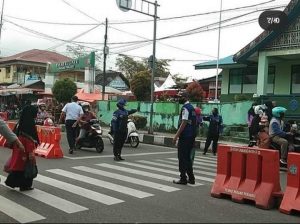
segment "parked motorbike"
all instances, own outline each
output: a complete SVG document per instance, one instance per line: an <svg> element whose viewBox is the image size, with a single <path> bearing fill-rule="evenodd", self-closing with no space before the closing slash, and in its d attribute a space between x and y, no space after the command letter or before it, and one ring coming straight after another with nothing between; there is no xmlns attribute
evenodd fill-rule
<svg viewBox="0 0 300 224"><path fill-rule="evenodd" d="M128 119L127 126L127 136L125 142L125 143L130 144L131 147L136 148L138 147L139 143L139 136L134 122L130 119ZM112 134L111 131L108 133L108 137L109 139L111 144L113 145L114 143L114 139Z"/></svg>
<svg viewBox="0 0 300 224"><path fill-rule="evenodd" d="M85 137L78 140L75 147L77 148L75 149L80 149L83 147L92 148L96 148L96 150L99 154L100 153L104 150L104 145L102 137L102 128L101 128L99 120L95 119L91 119L89 122L91 129L88 131L87 132Z"/></svg>

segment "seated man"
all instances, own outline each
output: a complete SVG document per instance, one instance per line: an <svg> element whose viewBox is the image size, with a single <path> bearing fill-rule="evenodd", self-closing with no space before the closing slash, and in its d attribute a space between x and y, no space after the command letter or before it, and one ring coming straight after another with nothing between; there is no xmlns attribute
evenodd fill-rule
<svg viewBox="0 0 300 224"><path fill-rule="evenodd" d="M74 125L76 126L78 124L76 124L78 121L80 128L81 126L80 130L79 137L78 135L77 142L80 139L84 138L87 132L91 128L89 124L89 121L93 119L96 119L95 115L90 111L90 104L86 102L82 104L82 108L84 113Z"/></svg>
<svg viewBox="0 0 300 224"><path fill-rule="evenodd" d="M286 109L282 107L276 107L272 109L272 114L273 116L270 123L269 132L270 137L272 142L276 143L276 144L280 145L281 154L280 163L281 166L285 166L287 165L288 145L288 141L286 138L292 133L283 131L283 120L285 113L287 109Z"/></svg>

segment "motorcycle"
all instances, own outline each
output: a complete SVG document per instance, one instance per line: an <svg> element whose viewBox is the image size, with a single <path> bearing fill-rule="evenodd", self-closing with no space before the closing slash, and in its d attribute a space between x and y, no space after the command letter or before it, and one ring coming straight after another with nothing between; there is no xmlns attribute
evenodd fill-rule
<svg viewBox="0 0 300 224"><path fill-rule="evenodd" d="M131 119L128 119L127 126L127 136L125 142L126 144L130 144L131 147L136 148L137 148L140 142L139 141L139 136L136 127L134 123ZM108 137L109 139L111 144L113 145L114 143L114 139L112 134L111 131L108 133Z"/></svg>
<svg viewBox="0 0 300 224"><path fill-rule="evenodd" d="M88 122L90 126L91 127L89 131L88 130L85 137L78 140L75 146L76 149L81 149L82 147L93 148L95 147L97 152L99 153L103 152L104 148L104 143L102 137L102 128L101 128L99 120L95 119L92 119Z"/></svg>

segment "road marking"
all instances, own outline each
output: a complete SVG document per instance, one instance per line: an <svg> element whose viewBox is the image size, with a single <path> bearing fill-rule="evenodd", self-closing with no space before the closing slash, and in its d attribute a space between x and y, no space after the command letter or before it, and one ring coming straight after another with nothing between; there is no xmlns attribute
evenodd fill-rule
<svg viewBox="0 0 300 224"><path fill-rule="evenodd" d="M17 203L5 198L5 197L0 196L0 211L9 216L17 221L21 223L28 223L38 221L45 219L46 218L18 204Z"/></svg>
<svg viewBox="0 0 300 224"><path fill-rule="evenodd" d="M75 167L71 167L73 168L77 170L78 170L95 174L123 181L138 185L144 186L155 189L167 192L171 192L176 191L181 189L173 187L172 187L165 185L160 184L153 182L143 180L131 177L118 174L101 170L95 169L89 167L83 166L79 166Z"/></svg>
<svg viewBox="0 0 300 224"><path fill-rule="evenodd" d="M86 210L88 210L88 208L79 205L56 196L43 191L35 188L34 190L30 191L17 192L26 195L32 198L48 205L57 209L65 212L69 214L78 212ZM2 181L1 185L2 185L10 189L12 188L6 186ZM5 181L6 177L2 176L0 176L3 181Z"/></svg>
<svg viewBox="0 0 300 224"><path fill-rule="evenodd" d="M212 168L208 167L200 166L194 164L193 166L194 170L195 168L198 169L209 171L216 172L216 168ZM176 162L177 161L172 161L160 159L156 159L158 160L154 160L156 161L164 163L176 165L178 166L178 161Z"/></svg>
<svg viewBox="0 0 300 224"><path fill-rule="evenodd" d="M100 180L82 175L67 171L60 169L52 169L46 171L59 175L69 178L79 181L97 186L128 195L138 198L144 198L149 197L154 195L152 194L138 190L131 188L112 183L105 181Z"/></svg>
<svg viewBox="0 0 300 224"><path fill-rule="evenodd" d="M170 154L178 153L174 151L171 152L161 152L145 153L128 154L122 154L122 157L141 156L155 155ZM64 158L74 160L88 159L103 158L113 158L113 155L104 155L100 156L90 156L74 157L64 156Z"/></svg>
<svg viewBox="0 0 300 224"><path fill-rule="evenodd" d="M216 164L208 164L204 162L202 162L194 161L194 164L206 166L212 167L216 167ZM174 158L169 158L170 160L174 160L175 161L179 159Z"/></svg>
<svg viewBox="0 0 300 224"><path fill-rule="evenodd" d="M175 179L174 178L167 176L162 175L153 173L151 172L142 171L134 169L128 168L121 166L114 165L103 163L95 165L99 166L116 170L138 175L145 176L151 178L157 179L169 182L171 182ZM194 185L189 185L192 186L199 186L204 184L197 183Z"/></svg>
<svg viewBox="0 0 300 224"><path fill-rule="evenodd" d="M202 156L195 156L195 159L198 159L196 158L202 159L206 161L217 161L217 157L215 156L211 157L207 156L200 155Z"/></svg>
<svg viewBox="0 0 300 224"><path fill-rule="evenodd" d="M138 160L137 162L138 162L150 165L159 166L173 169L177 169L178 171L178 166L170 165L154 162L142 160ZM216 175L215 173L209 172L198 170L194 170L194 173L203 174L208 176L212 176L215 177Z"/></svg>
<svg viewBox="0 0 300 224"><path fill-rule="evenodd" d="M76 194L83 197L102 203L106 205L111 205L120 203L125 201L112 197L93 191L80 187L64 182L51 178L42 175L38 175L36 179L35 180L48 185Z"/></svg>
<svg viewBox="0 0 300 224"><path fill-rule="evenodd" d="M161 172L175 175L178 175L179 173L175 171L171 171L164 169L162 169L154 167L142 165L128 162L122 162L122 164L136 167L152 170ZM214 182L214 179L200 176L196 176L194 177L198 180L201 180L209 182Z"/></svg>
<svg viewBox="0 0 300 224"><path fill-rule="evenodd" d="M217 161L209 160L202 158L194 158L194 161L203 162L214 164L217 164Z"/></svg>

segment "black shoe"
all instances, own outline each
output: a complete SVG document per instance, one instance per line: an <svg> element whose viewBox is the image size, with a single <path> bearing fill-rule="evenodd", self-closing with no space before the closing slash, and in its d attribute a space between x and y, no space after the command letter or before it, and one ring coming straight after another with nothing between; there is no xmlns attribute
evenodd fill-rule
<svg viewBox="0 0 300 224"><path fill-rule="evenodd" d="M120 161L120 158L116 156L114 157L114 161Z"/></svg>
<svg viewBox="0 0 300 224"><path fill-rule="evenodd" d="M195 183L195 180L190 180L190 179L186 182L192 185L196 184Z"/></svg>
<svg viewBox="0 0 300 224"><path fill-rule="evenodd" d="M285 168L287 168L287 162L281 159L280 160L280 167Z"/></svg>
<svg viewBox="0 0 300 224"><path fill-rule="evenodd" d="M201 153L204 155L206 155L206 152Z"/></svg>
<svg viewBox="0 0 300 224"><path fill-rule="evenodd" d="M187 181L185 180L180 180L182 179L178 180L173 180L173 183L176 184L187 185Z"/></svg>
<svg viewBox="0 0 300 224"><path fill-rule="evenodd" d="M217 153L213 152L213 155L216 156L216 154Z"/></svg>
<svg viewBox="0 0 300 224"><path fill-rule="evenodd" d="M126 160L120 156L118 156L119 160Z"/></svg>
<svg viewBox="0 0 300 224"><path fill-rule="evenodd" d="M34 188L32 187L20 187L20 191L27 191L34 190Z"/></svg>
<svg viewBox="0 0 300 224"><path fill-rule="evenodd" d="M73 154L73 149L69 149L69 154Z"/></svg>

